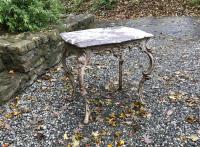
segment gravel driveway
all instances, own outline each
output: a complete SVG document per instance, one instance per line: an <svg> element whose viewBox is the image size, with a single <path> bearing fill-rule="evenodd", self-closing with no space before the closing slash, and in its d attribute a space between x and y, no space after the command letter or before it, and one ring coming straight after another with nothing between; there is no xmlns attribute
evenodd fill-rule
<svg viewBox="0 0 200 147"><path fill-rule="evenodd" d="M148 45L153 48L154 54L156 61L156 66L152 75L152 79L146 82L144 95L146 103L145 106L138 102L137 89L138 80L140 79L142 70L147 67L148 63L147 57L136 49L124 51L126 59L124 65L124 88L122 92L117 91L117 84L118 63L116 58L112 56L98 56L92 57L92 65L87 67L89 73L86 78L91 105L93 109L91 121L89 125L82 125L84 114L83 108L84 106L83 99L77 94L73 101L69 101L71 89L69 82L63 75L62 65L59 65L51 69L12 101L0 106L0 143L12 146L42 146L68 146L72 145L89 146L147 146L200 146L200 22L197 18L181 17L165 18L146 18L134 20L129 20L121 22L98 22L96 27L103 27L117 25L123 25L138 28L146 31L155 34L155 38L150 41ZM73 72L76 74L75 67ZM71 65L74 67L73 61Z"/></svg>

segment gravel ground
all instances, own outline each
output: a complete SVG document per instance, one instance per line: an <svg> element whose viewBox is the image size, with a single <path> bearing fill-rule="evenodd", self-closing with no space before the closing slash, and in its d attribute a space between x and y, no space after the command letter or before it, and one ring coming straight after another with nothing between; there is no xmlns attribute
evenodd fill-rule
<svg viewBox="0 0 200 147"><path fill-rule="evenodd" d="M142 70L148 65L147 57L135 48L131 51L125 50L124 52L126 59L124 65L124 88L122 92L117 91L117 68L118 64L117 59L112 56L98 56L92 57L92 65L87 67L89 73L86 77L91 105L93 109L91 121L89 125L82 125L84 114L83 108L84 106L83 99L77 94L73 101L67 101L70 96L71 88L69 81L63 75L62 65L59 65L51 69L12 101L0 107L0 143L12 146L67 146L80 144L80 146L174 146L200 146L200 46L200 42L197 30L200 26L195 18L192 22L190 18L164 18L162 19L142 19L134 21L116 22L98 23L97 27L113 25L123 25L140 28L155 34L155 38L149 42L149 46L153 48L156 61L155 71L152 74L152 79L146 82L144 94L146 104L144 105L138 102L137 89L138 80L140 79ZM73 72L76 73L75 67ZM140 24L146 24L145 26Z"/></svg>

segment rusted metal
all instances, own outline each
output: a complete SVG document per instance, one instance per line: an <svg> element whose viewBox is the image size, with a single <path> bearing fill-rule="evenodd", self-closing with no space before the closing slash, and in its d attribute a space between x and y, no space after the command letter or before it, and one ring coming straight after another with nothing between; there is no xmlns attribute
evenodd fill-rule
<svg viewBox="0 0 200 147"><path fill-rule="evenodd" d="M78 77L80 89L81 96L84 98L85 102L85 113L84 124L88 124L89 122L90 113L89 102L87 98L87 94L86 96L87 93L84 80L85 72L86 67L88 62L89 62L89 54L88 56L87 52L79 52L77 57L78 69Z"/></svg>
<svg viewBox="0 0 200 147"><path fill-rule="evenodd" d="M149 40L146 40L142 42L140 47L139 47L143 53L147 54L147 55L149 59L149 65L147 70L143 72L142 78L141 79L139 83L138 93L139 95L140 101L144 102L143 98L143 94L142 94L145 81L149 80L150 78L150 74L152 73L154 66L154 58L152 52L152 50L151 49L147 47L147 41Z"/></svg>
<svg viewBox="0 0 200 147"><path fill-rule="evenodd" d="M87 96L86 86L84 80L85 71L87 64L89 64L91 54L103 54L107 53L112 54L119 59L119 90L122 90L123 72L123 61L124 63L123 54L123 50L128 48L132 50L133 49L138 48L148 56L149 60L149 66L147 70L143 74L141 79L139 83L138 94L141 101L143 101L143 95L142 93L145 81L149 79L154 66L154 60L151 49L147 48L146 44L150 37L154 35L138 30L125 27L119 27L120 31L119 32L116 27L113 28L114 32L112 32L112 28L102 29L97 29L96 37L92 32L95 32L95 29L86 31L85 29L82 33L81 31L69 33L62 33L61 35L65 42L65 49L64 54L62 58L62 63L65 71L65 75L69 78L73 88L73 92L72 96L74 96L76 86L73 74L72 75L72 70L66 63L66 58L72 54L76 55L77 59L78 71L78 77L80 92L85 101L85 115L84 122L85 124L89 123L90 111L89 102ZM83 38L86 34L83 33L83 32L88 33L89 37ZM123 38L119 38L119 37L121 33ZM131 35L127 32L130 31ZM66 37L72 37L69 39ZM100 39L104 36L105 38ZM125 32L122 31L125 30ZM135 30L135 35L134 33Z"/></svg>

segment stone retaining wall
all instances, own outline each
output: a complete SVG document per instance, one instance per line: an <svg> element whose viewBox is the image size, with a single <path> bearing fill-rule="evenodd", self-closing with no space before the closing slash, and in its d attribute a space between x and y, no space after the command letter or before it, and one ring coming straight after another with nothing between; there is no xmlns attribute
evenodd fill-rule
<svg viewBox="0 0 200 147"><path fill-rule="evenodd" d="M8 100L14 96L17 92L23 89L33 83L35 79L46 71L46 70L60 62L63 50L63 45L64 43L59 35L59 32L70 31L80 29L88 28L94 21L94 15L79 15L77 16L71 15L63 18L63 23L55 27L56 29L46 31L42 31L35 33L30 33L28 32L15 35L7 34L0 36L0 103Z"/></svg>

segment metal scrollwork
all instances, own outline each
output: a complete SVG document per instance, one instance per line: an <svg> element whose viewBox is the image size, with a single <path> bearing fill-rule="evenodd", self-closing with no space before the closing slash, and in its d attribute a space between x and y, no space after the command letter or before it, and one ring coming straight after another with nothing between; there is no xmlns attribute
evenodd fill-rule
<svg viewBox="0 0 200 147"><path fill-rule="evenodd" d="M139 48L142 52L146 53L149 59L149 65L148 69L144 72L140 81L139 84L138 92L140 100L143 101L143 97L142 93L144 84L146 80L150 79L150 75L153 70L154 64L154 60L151 49L150 49L146 46L147 40L145 41L138 40L134 41L126 42L119 44L114 44L108 45L96 46L85 48L80 48L73 46L65 45L65 49L64 54L62 58L62 62L66 76L69 77L71 84L72 82L73 91L72 95L74 95L76 86L72 72L72 70L68 65L67 67L65 59L71 54L71 53L76 55L77 57L78 71L78 78L80 89L81 96L84 98L85 102L85 115L84 122L85 124L89 123L90 111L88 98L87 100L87 92L85 86L84 79L85 71L86 67L90 60L91 53L94 54L103 54L107 53L112 54L119 59L119 90L123 89L122 88L122 84L123 68L122 68L124 61L123 55L123 51L125 48L129 48L129 50L133 49L133 47L135 47Z"/></svg>
<svg viewBox="0 0 200 147"><path fill-rule="evenodd" d="M149 40L144 40L146 41L143 41L139 47L143 53L147 54L147 55L149 59L149 65L147 70L143 72L142 77L139 83L138 93L139 95L140 100L144 102L143 98L143 94L142 93L145 81L149 80L150 78L150 74L152 73L154 66L154 60L153 56L152 51L151 49L147 47L147 41Z"/></svg>

